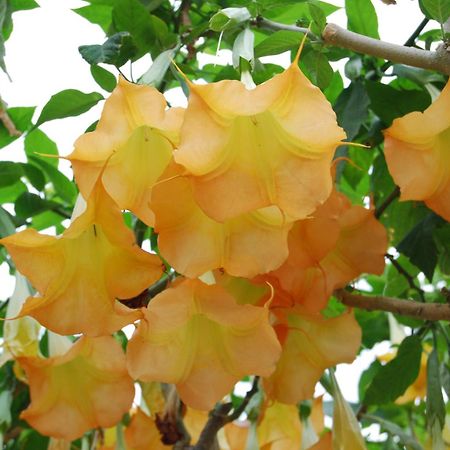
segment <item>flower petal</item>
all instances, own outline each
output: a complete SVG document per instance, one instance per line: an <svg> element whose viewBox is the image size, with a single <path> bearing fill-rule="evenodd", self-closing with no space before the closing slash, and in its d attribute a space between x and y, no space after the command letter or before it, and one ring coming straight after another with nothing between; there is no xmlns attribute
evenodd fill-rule
<svg viewBox="0 0 450 450"><path fill-rule="evenodd" d="M174 178L182 172L174 166L171 171L166 172L161 183L154 188L152 198L152 209L156 216L155 229L158 233L158 246L163 257L180 273L192 278L197 277L210 270L222 268L232 275L250 277L273 270L282 264L288 255L287 236L291 224L285 224L281 215L275 211L261 210L248 213L222 223L217 222L207 216L195 202L189 180L181 177Z"/></svg>
<svg viewBox="0 0 450 450"><path fill-rule="evenodd" d="M355 358L361 342L361 331L352 313L348 312L336 318L326 319L319 315L307 315L300 312L291 310L287 316L287 323L276 326L277 333L282 339L283 351L275 372L270 378L263 380L266 391L270 397L283 403L292 404L312 397L315 385L326 368L345 362L350 364Z"/></svg>

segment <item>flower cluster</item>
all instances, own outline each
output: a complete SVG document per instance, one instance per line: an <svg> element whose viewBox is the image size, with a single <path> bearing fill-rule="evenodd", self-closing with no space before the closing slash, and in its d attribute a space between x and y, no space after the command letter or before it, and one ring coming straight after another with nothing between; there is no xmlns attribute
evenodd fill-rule
<svg viewBox="0 0 450 450"><path fill-rule="evenodd" d="M247 375L260 375L266 396L258 436L268 450L282 435L288 449L302 438L295 403L312 398L315 385L326 368L355 359L362 334L351 310L331 319L321 314L333 292L365 272L379 274L383 271L387 239L383 226L374 218L373 210L351 205L348 199L333 188L332 158L345 135L323 93L308 81L295 62L284 72L251 90L240 82L228 80L204 85L189 83L190 93L188 109L168 108L162 94L152 87L133 84L122 78L106 103L96 130L80 136L70 157L81 196L68 229L60 236L47 236L30 229L2 239L20 272L27 277L36 290L13 315L38 322L57 335L83 335L65 351L44 359L35 347L20 342L21 334L10 335L10 347L30 386L31 404L22 417L43 434L70 440L93 428L114 426L131 407L134 379L144 383L173 383L181 399L189 408L206 411L228 394L238 380ZM138 247L120 212L127 209L159 235L157 252L147 252ZM133 418L125 434L135 448L148 448L155 434L153 407L151 417L140 411ZM170 265L169 288L151 299L147 307L132 309L130 301L160 279ZM137 328L127 347L126 356L111 334L138 320ZM149 421L147 441L136 431ZM237 432L227 428L231 440Z"/></svg>

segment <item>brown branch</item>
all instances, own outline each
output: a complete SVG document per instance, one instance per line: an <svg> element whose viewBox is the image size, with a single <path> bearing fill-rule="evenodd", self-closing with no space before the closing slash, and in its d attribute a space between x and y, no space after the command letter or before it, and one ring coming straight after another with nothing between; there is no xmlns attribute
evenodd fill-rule
<svg viewBox="0 0 450 450"><path fill-rule="evenodd" d="M325 28L322 37L325 43L331 45L349 49L357 52L370 55L395 62L405 64L411 66L434 70L450 75L450 54L443 44L435 51L431 51L389 43L358 34L343 28L335 24L328 24Z"/></svg>
<svg viewBox="0 0 450 450"><path fill-rule="evenodd" d="M351 293L342 289L334 291L334 295L346 306L355 307L370 311L376 310L394 313L423 320L428 320L432 321L445 320L450 321L450 305L438 303L426 303L410 300L406 300L395 298L379 296L366 296L359 294Z"/></svg>
<svg viewBox="0 0 450 450"><path fill-rule="evenodd" d="M22 132L17 129L15 125L12 121L7 112L4 106L3 102L0 97L0 120L3 124L8 132L10 136L18 137L22 135Z"/></svg>
<svg viewBox="0 0 450 450"><path fill-rule="evenodd" d="M328 24L325 28L322 34L322 40L326 44L348 49L357 52L408 65L438 71L450 76L450 53L444 44L439 46L436 51L430 51L386 42L368 37L345 29L335 24ZM283 30L307 33L312 39L316 40L318 38L304 28L293 25L287 25L275 22L259 17L254 23L257 27L275 30Z"/></svg>
<svg viewBox="0 0 450 450"><path fill-rule="evenodd" d="M201 433L197 444L190 448L193 450L209 450L213 449L217 434L220 429L227 424L237 419L245 410L252 397L257 393L258 387L259 377L255 377L252 387L247 393L241 404L230 415L229 413L232 408L232 403L221 404L211 412L208 420L204 428Z"/></svg>
<svg viewBox="0 0 450 450"><path fill-rule="evenodd" d="M398 186L396 186L396 187L386 198L383 202L383 203L378 206L375 210L374 215L377 219L381 217L381 216L384 212L390 205L400 194L400 190Z"/></svg>

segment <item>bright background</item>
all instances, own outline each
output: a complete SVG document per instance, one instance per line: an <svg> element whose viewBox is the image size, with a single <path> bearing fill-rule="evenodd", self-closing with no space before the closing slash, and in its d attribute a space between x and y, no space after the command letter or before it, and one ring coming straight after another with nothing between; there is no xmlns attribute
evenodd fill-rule
<svg viewBox="0 0 450 450"><path fill-rule="evenodd" d="M107 96L95 82L90 73L89 66L81 57L78 51L79 45L103 43L105 35L99 26L91 24L70 10L88 4L78 0L37 0L41 7L30 11L16 12L13 17L14 30L6 45L6 63L12 82L1 72L0 77L0 92L3 100L10 106L37 106L35 118L52 95L65 89L72 88L87 92L98 91ZM400 44L404 43L423 19L416 0L397 0L397 5L386 5L380 0L372 0L379 17L379 31L381 39ZM93 122L99 118L103 101L82 116L53 121L40 126L57 144L61 155L66 155L71 152L74 140ZM386 352L389 347L389 342L378 344L372 351L364 351L352 365L342 364L338 367L337 374L344 395L350 401L357 401L357 381L362 371L367 368L376 356ZM23 136L7 147L0 150L0 160L24 161ZM10 297L14 287L14 278L9 275L6 262L0 268L0 300ZM200 63L227 64L231 62L231 51L224 50L215 55L200 55ZM166 95L172 106L186 106L186 100L180 88L169 91ZM133 64L133 74L136 79L149 68L151 62L150 57L146 56ZM342 9L329 16L329 21L346 27L346 12ZM289 54L283 54L269 59L284 66L289 65ZM61 166L65 173L70 173L70 165L66 162L62 162ZM340 6L344 6L344 0L328 0L328 2ZM339 63L335 68L343 70L343 64ZM431 23L427 28L436 28L437 24ZM129 74L129 67L124 66L124 73ZM109 70L115 72L115 68L108 66Z"/></svg>

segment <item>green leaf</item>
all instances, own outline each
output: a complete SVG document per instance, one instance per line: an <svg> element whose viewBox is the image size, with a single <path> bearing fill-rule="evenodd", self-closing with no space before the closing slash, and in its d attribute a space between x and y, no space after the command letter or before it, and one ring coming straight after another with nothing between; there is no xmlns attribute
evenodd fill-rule
<svg viewBox="0 0 450 450"><path fill-rule="evenodd" d="M42 169L48 177L53 185L55 189L56 194L70 205L74 203L77 193L75 185L52 165L42 159L34 157L30 157L30 161L34 163Z"/></svg>
<svg viewBox="0 0 450 450"><path fill-rule="evenodd" d="M431 428L434 422L438 422L441 430L444 426L446 412L444 400L442 394L442 385L440 377L440 369L438 355L436 349L434 348L428 357L427 366L427 390L426 405L428 426Z"/></svg>
<svg viewBox="0 0 450 450"><path fill-rule="evenodd" d="M409 450L425 450L414 437L407 433L399 426L392 422L380 417L372 415L364 414L363 418L376 423L381 426L382 430L386 430L390 434L398 437L401 444L402 444ZM385 447L383 444L383 450ZM394 447L398 449L398 446Z"/></svg>
<svg viewBox="0 0 450 450"><path fill-rule="evenodd" d="M58 155L58 150L55 142L48 137L42 130L36 128L27 134L24 141L24 149L29 161L31 157L36 158L44 158L51 165L57 168L59 163L59 159L55 158L47 157L38 155L38 154L45 155Z"/></svg>
<svg viewBox="0 0 450 450"><path fill-rule="evenodd" d="M3 30L4 24L8 14L8 2L5 0L0 0L0 30ZM5 52L4 37L2 32L0 35L0 66L5 73L9 76L4 62Z"/></svg>
<svg viewBox="0 0 450 450"><path fill-rule="evenodd" d="M380 118L386 126L390 126L395 118L401 117L410 112L415 111L424 111L431 103L431 97L427 92L419 90L399 90L385 84L372 81L366 81L366 87L370 100L372 109Z"/></svg>
<svg viewBox="0 0 450 450"><path fill-rule="evenodd" d="M90 5L79 8L73 9L73 11L90 22L94 24L98 25L102 28L105 33L108 33L112 23L112 12L113 8L109 5L102 5Z"/></svg>
<svg viewBox="0 0 450 450"><path fill-rule="evenodd" d="M31 121L36 107L13 107L6 110L8 115L18 131L25 132L30 129L32 125ZM2 148L9 144L18 138L18 136L11 136L6 128L0 120L0 148Z"/></svg>
<svg viewBox="0 0 450 450"><path fill-rule="evenodd" d="M27 188L23 181L19 181L4 188L0 188L0 204L9 203L13 203L21 193L27 191Z"/></svg>
<svg viewBox="0 0 450 450"><path fill-rule="evenodd" d="M433 238L433 234L436 228L445 223L444 219L434 213L430 213L409 232L397 247L398 251L409 257L409 260L421 270L431 282L438 259L437 252L437 247Z"/></svg>
<svg viewBox="0 0 450 450"><path fill-rule="evenodd" d="M429 18L437 21L442 24L446 22L450 15L450 2L447 0L420 0L419 3L423 13Z"/></svg>
<svg viewBox="0 0 450 450"><path fill-rule="evenodd" d="M275 55L299 47L303 34L292 31L281 30L275 32L270 35L256 46L254 50L255 52L255 57L259 57L271 55Z"/></svg>
<svg viewBox="0 0 450 450"><path fill-rule="evenodd" d="M44 189L46 182L45 176L41 170L35 166L31 164L27 163L18 163L21 165L24 174L29 181L33 186L33 187L39 191L41 191Z"/></svg>
<svg viewBox="0 0 450 450"><path fill-rule="evenodd" d="M35 194L29 192L25 192L16 199L15 206L15 212L18 217L25 219L33 216L43 212L47 210L52 209L52 203L42 198Z"/></svg>
<svg viewBox="0 0 450 450"><path fill-rule="evenodd" d="M16 231L11 215L2 207L0 205L0 237L5 237L15 233Z"/></svg>
<svg viewBox="0 0 450 450"><path fill-rule="evenodd" d="M308 26L313 19L309 6L307 1L300 1L290 2L294 4L286 4L286 2L281 2L278 0L274 2L274 7L263 13L264 17L268 18L275 21L291 25L303 19L304 25ZM340 9L340 7L321 1L314 1L314 4L318 6L326 16L327 16Z"/></svg>
<svg viewBox="0 0 450 450"><path fill-rule="evenodd" d="M230 29L239 25L247 21L251 18L251 14L247 8L226 8L219 11L211 17L209 23L210 29L217 32L221 32Z"/></svg>
<svg viewBox="0 0 450 450"><path fill-rule="evenodd" d="M167 50L159 54L154 60L152 64L148 70L142 76L139 80L139 83L148 85L158 87L164 78L164 77L177 50L177 48Z"/></svg>
<svg viewBox="0 0 450 450"><path fill-rule="evenodd" d="M377 343L383 340L389 340L389 325L386 313L373 311L370 312L365 310L355 309L355 317L362 330L362 345L366 348L372 348Z"/></svg>
<svg viewBox="0 0 450 450"><path fill-rule="evenodd" d="M328 60L324 54L318 51L314 50L307 52L301 60L301 67L305 68L305 72L309 79L317 86L322 90L326 89L329 85L333 77L334 72Z"/></svg>
<svg viewBox="0 0 450 450"><path fill-rule="evenodd" d="M339 125L345 129L349 140L352 140L357 134L362 124L365 120L368 114L368 108L370 101L363 83L359 81L355 81L347 88L343 91L336 101L334 108L337 115Z"/></svg>
<svg viewBox="0 0 450 450"><path fill-rule="evenodd" d="M408 336L403 340L398 349L396 357L385 365L379 371L374 377L366 392L364 399L364 404L368 405L377 404L382 404L392 402L405 392L408 387L412 384L417 377L419 372L422 350L421 342L418 336Z"/></svg>
<svg viewBox="0 0 450 450"><path fill-rule="evenodd" d="M10 7L12 12L15 12L21 10L28 10L36 8L40 7L39 6L39 4L34 0L9 0Z"/></svg>
<svg viewBox="0 0 450 450"><path fill-rule="evenodd" d="M68 89L53 95L44 107L39 117L35 126L36 127L48 121L74 116L77 116L89 110L104 98L100 93L94 92L88 94L74 89Z"/></svg>
<svg viewBox="0 0 450 450"><path fill-rule="evenodd" d="M113 91L117 84L116 77L111 73L105 69L97 65L91 65L90 70L92 75L94 79L100 87L109 92Z"/></svg>
<svg viewBox="0 0 450 450"><path fill-rule="evenodd" d="M313 3L308 3L309 11L314 23L315 23L317 27L321 34L325 26L327 21L325 12L317 4Z"/></svg>
<svg viewBox="0 0 450 450"><path fill-rule="evenodd" d="M168 33L168 28L165 22L160 19L156 16L152 15L139 0L121 0L115 4L112 13L113 22L117 31L122 31L129 32L133 38L134 42L138 48L141 55L150 51L155 45L160 49Z"/></svg>
<svg viewBox="0 0 450 450"><path fill-rule="evenodd" d="M130 32L119 32L110 37L101 45L88 45L80 46L78 49L83 58L90 64L101 64L99 63L111 64L117 67L121 67L123 65L130 59L136 55L137 50Z"/></svg>
<svg viewBox="0 0 450 450"><path fill-rule="evenodd" d="M377 39L379 39L378 28L378 21L376 12L371 0L345 0L345 6L348 22L348 30Z"/></svg>
<svg viewBox="0 0 450 450"><path fill-rule="evenodd" d="M3 187L8 186L13 184L19 180L23 174L22 168L20 164L9 161L0 161L0 188Z"/></svg>

